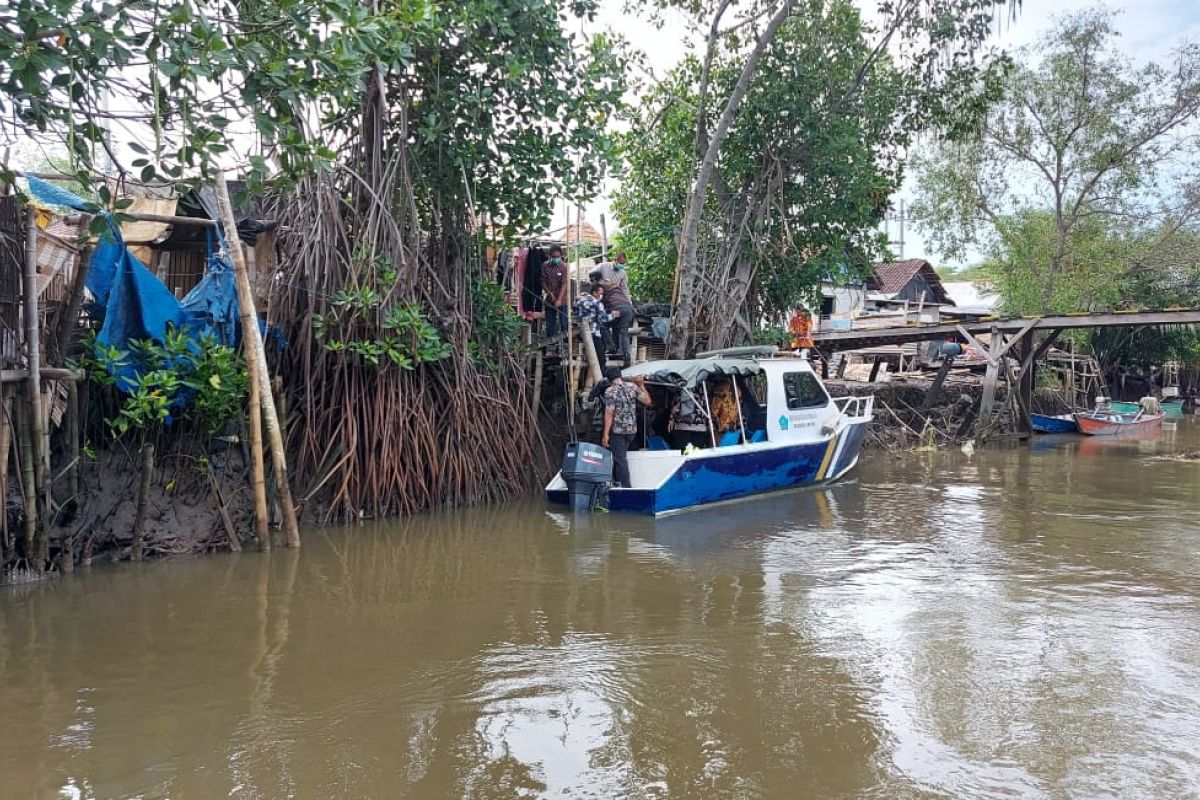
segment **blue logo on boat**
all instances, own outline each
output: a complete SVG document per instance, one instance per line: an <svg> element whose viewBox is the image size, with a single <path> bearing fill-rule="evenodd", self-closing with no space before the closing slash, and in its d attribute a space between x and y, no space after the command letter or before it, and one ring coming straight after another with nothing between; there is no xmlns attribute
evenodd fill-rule
<svg viewBox="0 0 1200 800"><path fill-rule="evenodd" d="M788 430L789 426L789 420L786 415L782 415L779 419L779 425L782 430Z"/></svg>

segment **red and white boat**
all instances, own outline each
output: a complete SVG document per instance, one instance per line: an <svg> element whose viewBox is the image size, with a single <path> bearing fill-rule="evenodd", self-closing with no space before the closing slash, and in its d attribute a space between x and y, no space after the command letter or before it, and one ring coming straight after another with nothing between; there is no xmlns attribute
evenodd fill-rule
<svg viewBox="0 0 1200 800"><path fill-rule="evenodd" d="M1164 414L1146 414L1141 412L1129 414L1103 410L1088 412L1082 412L1074 414L1080 432L1086 435L1098 436L1103 435L1116 435L1157 430L1164 419Z"/></svg>

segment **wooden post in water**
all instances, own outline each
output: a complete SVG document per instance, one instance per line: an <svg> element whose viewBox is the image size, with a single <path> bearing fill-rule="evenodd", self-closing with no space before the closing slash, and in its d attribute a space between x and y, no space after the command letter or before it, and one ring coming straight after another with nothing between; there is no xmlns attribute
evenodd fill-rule
<svg viewBox="0 0 1200 800"><path fill-rule="evenodd" d="M1019 414L1019 431L1025 438L1033 434L1031 417L1032 409L1032 399L1034 386L1035 366L1022 372L1018 366L1016 379L1014 388L1017 394ZM1025 333L1016 347L1018 364L1022 363L1034 353L1033 333Z"/></svg>
<svg viewBox="0 0 1200 800"><path fill-rule="evenodd" d="M142 459L140 480L132 535L131 560L136 562L141 561L143 556L145 519L148 502L148 498L154 466L154 452L155 448L153 442L147 442L142 445L141 452Z"/></svg>
<svg viewBox="0 0 1200 800"><path fill-rule="evenodd" d="M61 518L64 524L70 525L74 520L78 510L80 489L80 463L81 449L80 445L79 394L77 382L69 380L66 384L68 392L66 418L67 451L70 462L68 466L68 497ZM74 542L69 526L62 536L62 555L60 561L60 569L64 572L73 572L74 560Z"/></svg>
<svg viewBox="0 0 1200 800"><path fill-rule="evenodd" d="M266 551L271 547L265 484L265 468L262 441L262 419L260 411L260 384L257 377L258 363L252 352L258 331L257 322L251 309L251 305L244 296L244 289L241 276L236 275L235 283L239 304L239 314L244 354L248 376L248 409L249 445L251 465L251 484L254 500L255 536L260 549ZM224 179L220 176L217 196L221 217L236 240L236 222L225 220L225 204L227 200L227 189ZM235 260L235 273L238 264Z"/></svg>
<svg viewBox="0 0 1200 800"><path fill-rule="evenodd" d="M977 429L982 433L986 433L991 426L1000 362L998 356L1003 346L1002 337L996 325L991 325L990 339L987 357L988 362L986 370Z"/></svg>
<svg viewBox="0 0 1200 800"><path fill-rule="evenodd" d="M7 491L9 470L9 458L12 442L13 429L12 418L12 385L5 384L0 387L0 394L2 401L3 417L0 421L0 501L5 501L8 495ZM0 558L13 549L13 543L8 525L6 509L0 515Z"/></svg>
<svg viewBox="0 0 1200 800"><path fill-rule="evenodd" d="M222 173L217 174L218 187L217 196L228 246L234 265L241 311L245 350L248 362L252 356L256 362L256 368L252 375L252 381L257 381L262 415L270 442L276 485L279 493L285 546L300 547L298 522L287 476L287 466L278 414L272 393L268 369L243 250L238 236L226 179ZM247 322L251 330L247 338Z"/></svg>
<svg viewBox="0 0 1200 800"><path fill-rule="evenodd" d="M17 402L20 409L15 432L19 437L18 444L18 460L22 483L21 485L25 509L23 530L25 555L30 569L35 569L33 561L36 557L36 544L38 521L33 442L30 406L27 402Z"/></svg>
<svg viewBox="0 0 1200 800"><path fill-rule="evenodd" d="M44 419L40 404L41 390L40 361L41 357L37 281L36 245L38 233L35 216L30 208L26 210L25 266L22 285L24 322L27 358L27 375L26 386L30 443L34 503L26 509L27 521L31 514L35 540L44 521L45 505L48 494L46 490L49 479L48 452L42 452L45 442ZM44 562L38 559L38 563L32 566L37 573L44 570ZM27 552L27 556L38 556Z"/></svg>
<svg viewBox="0 0 1200 800"><path fill-rule="evenodd" d="M921 414L928 420L930 410L936 403L941 393L942 387L955 361L955 356L945 355L937 373L928 390L922 405Z"/></svg>

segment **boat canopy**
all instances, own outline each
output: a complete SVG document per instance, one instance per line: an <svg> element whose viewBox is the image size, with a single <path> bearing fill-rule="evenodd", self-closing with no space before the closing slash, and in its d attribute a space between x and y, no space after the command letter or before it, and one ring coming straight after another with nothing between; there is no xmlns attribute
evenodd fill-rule
<svg viewBox="0 0 1200 800"><path fill-rule="evenodd" d="M713 357L705 358L678 360L665 360L646 362L632 366L622 371L623 377L630 378L640 376L651 382L669 384L689 389L694 389L713 376L757 375L763 372L762 365L750 358Z"/></svg>

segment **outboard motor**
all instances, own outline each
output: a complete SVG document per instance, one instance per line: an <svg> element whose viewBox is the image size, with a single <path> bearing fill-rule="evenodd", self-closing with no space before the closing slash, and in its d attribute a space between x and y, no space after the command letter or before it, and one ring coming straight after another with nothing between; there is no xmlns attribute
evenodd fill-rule
<svg viewBox="0 0 1200 800"><path fill-rule="evenodd" d="M562 476L567 486L571 511L576 513L593 511L598 501L612 480L613 461L611 452L598 445L585 442L575 442L567 444L561 470Z"/></svg>

